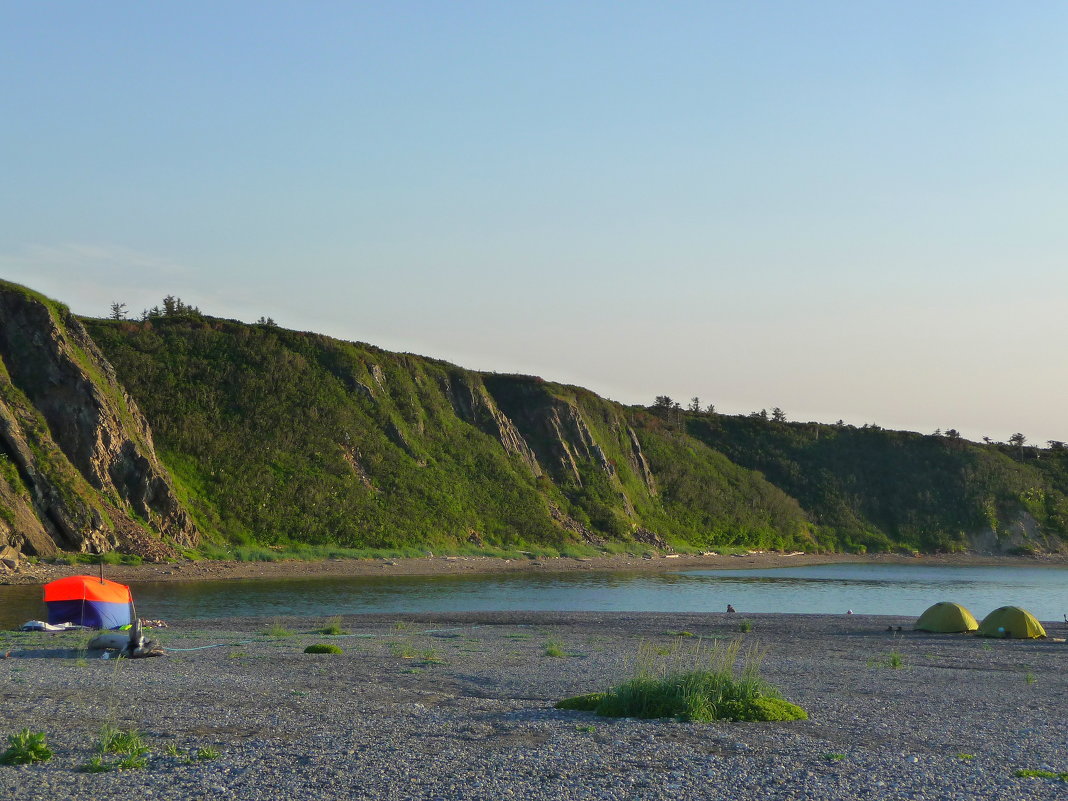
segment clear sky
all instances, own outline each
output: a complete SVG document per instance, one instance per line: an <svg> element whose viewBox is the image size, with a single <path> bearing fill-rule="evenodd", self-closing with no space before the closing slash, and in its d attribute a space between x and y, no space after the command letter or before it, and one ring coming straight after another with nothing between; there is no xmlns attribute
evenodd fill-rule
<svg viewBox="0 0 1068 801"><path fill-rule="evenodd" d="M531 373L584 386L621 402L648 403L660 393L738 413L780 406L790 419L870 423L925 432L953 427L972 438L1068 439L1068 6L1062 2L532 2L31 2L0 0L0 275L65 301L78 313L105 317L113 300L137 312L171 293L211 314L248 320L271 315L279 324L442 358L476 369Z"/></svg>

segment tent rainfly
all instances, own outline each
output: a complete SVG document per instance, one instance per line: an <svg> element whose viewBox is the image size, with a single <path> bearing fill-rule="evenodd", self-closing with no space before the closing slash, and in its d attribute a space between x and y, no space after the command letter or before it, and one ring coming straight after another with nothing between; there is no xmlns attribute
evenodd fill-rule
<svg viewBox="0 0 1068 801"><path fill-rule="evenodd" d="M942 633L956 633L973 631L979 628L979 624L969 610L959 604L945 601L935 604L927 609L920 617L914 626L915 630Z"/></svg>
<svg viewBox="0 0 1068 801"><path fill-rule="evenodd" d="M55 624L67 622L90 627L106 629L115 629L132 623L132 595L128 586L102 578L80 575L56 580L44 586L44 601L48 610L48 623Z"/></svg>
<svg viewBox="0 0 1068 801"><path fill-rule="evenodd" d="M979 636L998 638L1025 639L1047 637L1046 632L1040 623L1032 614L1025 610L1014 606L1003 606L989 613L982 621L977 632Z"/></svg>

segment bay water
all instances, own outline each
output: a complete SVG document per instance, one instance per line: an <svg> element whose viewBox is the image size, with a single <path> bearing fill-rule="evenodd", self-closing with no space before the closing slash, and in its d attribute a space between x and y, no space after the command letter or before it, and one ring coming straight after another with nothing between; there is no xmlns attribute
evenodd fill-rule
<svg viewBox="0 0 1068 801"><path fill-rule="evenodd" d="M870 614L915 617L934 602L948 600L964 604L979 619L998 606L1017 605L1029 610L1042 621L1061 621L1068 608L1068 567L970 567L918 565L880 565L845 563L764 569L612 572L525 573L429 576L262 579L131 583L138 611L142 617L172 621L195 618L308 616L327 617L338 614L473 611L592 611L725 612L728 602L740 613ZM40 586L0 586L0 628L11 629L31 619L45 619Z"/></svg>

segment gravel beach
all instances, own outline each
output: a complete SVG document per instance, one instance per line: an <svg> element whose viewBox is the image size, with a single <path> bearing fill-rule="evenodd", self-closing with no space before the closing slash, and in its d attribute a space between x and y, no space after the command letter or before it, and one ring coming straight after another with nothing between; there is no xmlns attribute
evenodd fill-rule
<svg viewBox="0 0 1068 801"><path fill-rule="evenodd" d="M376 799L1064 799L1068 784L1054 778L1016 778L1016 769L1068 770L1068 644L1054 641L988 641L969 636L909 632L913 619L859 616L582 613L467 613L461 614L344 617L340 623L352 636L330 637L315 632L328 621L312 619L186 621L151 634L165 643L167 656L141 660L85 659L86 634L0 633L3 735L25 728L45 733L55 754L49 763L0 767L0 797L14 799L118 798L189 799L371 798ZM639 651L689 659L697 648L738 638L763 650L762 674L810 713L810 720L784 723L687 723L604 718L552 708L559 698L607 688L632 676ZM140 731L150 751L145 768L99 773L84 772L105 723ZM305 646L323 641L343 647L341 655L305 655ZM1051 637L1064 637L1062 624L1046 624ZM891 652L901 656L903 668L888 667ZM266 633L270 622L293 633Z"/></svg>

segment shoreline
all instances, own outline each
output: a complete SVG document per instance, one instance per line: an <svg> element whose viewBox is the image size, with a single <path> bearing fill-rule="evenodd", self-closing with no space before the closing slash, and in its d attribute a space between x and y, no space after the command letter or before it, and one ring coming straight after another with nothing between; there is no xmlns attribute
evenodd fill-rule
<svg viewBox="0 0 1068 801"><path fill-rule="evenodd" d="M895 554L794 554L755 551L736 555L663 554L651 557L617 555L582 558L560 557L517 560L482 556L445 556L386 559L334 559L318 561L282 560L271 562L209 560L135 565L103 565L105 577L120 583L372 576L422 576L472 574L596 571L657 572L700 569L767 569L842 563L979 567L1068 567L1068 554L1051 554L1035 556L984 555L971 553L910 556ZM0 576L0 584L17 585L43 584L71 575L95 575L99 568L90 564L47 564L43 562L24 566L21 571Z"/></svg>
<svg viewBox="0 0 1068 801"><path fill-rule="evenodd" d="M992 801L1049 801L1063 797L1064 784L1055 778L1026 778L1017 771L1068 771L1063 749L1068 677L1062 669L1066 644L1049 640L986 640L969 636L888 631L887 625L911 624L911 616L749 614L750 627L739 629L739 616L722 613L473 613L343 614L337 621L349 635L323 637L319 618L285 617L267 632L261 619L188 620L156 633L169 652L161 659L103 661L84 657L84 637L76 633L3 633L10 658L0 659L0 712L7 734L24 727L45 734L55 755L49 762L0 769L0 795L13 800L136 797L167 801L222 797L253 801L277 798L483 801L487 799L721 801L983 798ZM773 723L682 723L667 719L606 718L553 708L558 699L617 686L635 673L643 657L691 667L700 650L735 641L761 656L760 674L810 714L808 720ZM140 732L148 751L142 769L84 773L105 725ZM338 643L341 654L306 654L308 644Z"/></svg>

